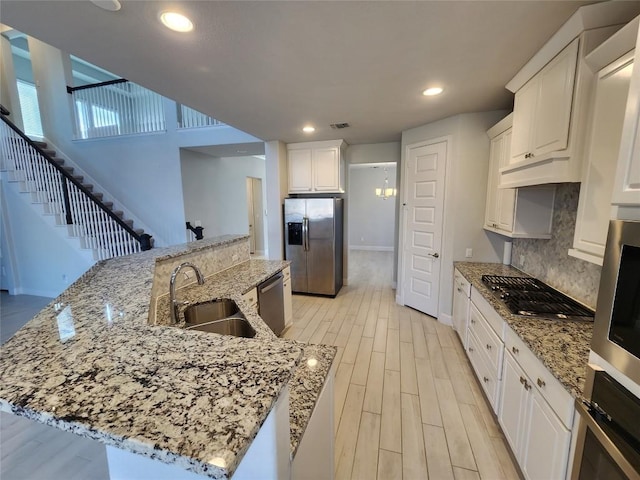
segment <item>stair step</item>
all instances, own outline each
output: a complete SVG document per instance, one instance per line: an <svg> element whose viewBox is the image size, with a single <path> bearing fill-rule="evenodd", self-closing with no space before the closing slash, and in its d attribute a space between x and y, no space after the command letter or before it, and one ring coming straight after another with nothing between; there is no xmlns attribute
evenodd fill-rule
<svg viewBox="0 0 640 480"><path fill-rule="evenodd" d="M83 187L88 190L88 191L93 192L94 185L92 184L83 184ZM94 196L96 196L95 194Z"/></svg>
<svg viewBox="0 0 640 480"><path fill-rule="evenodd" d="M65 161L64 159L56 157L53 157L52 159L57 165L62 166L64 165Z"/></svg>
<svg viewBox="0 0 640 480"><path fill-rule="evenodd" d="M84 178L82 175L73 175L73 178L79 182L82 183L82 182Z"/></svg>
<svg viewBox="0 0 640 480"><path fill-rule="evenodd" d="M43 149L45 148L41 149L48 155L51 157L54 157L57 151L49 149Z"/></svg>
<svg viewBox="0 0 640 480"><path fill-rule="evenodd" d="M70 166L62 166L62 169L66 171L70 174L72 174L74 170L74 168Z"/></svg>
<svg viewBox="0 0 640 480"><path fill-rule="evenodd" d="M34 144L43 149L44 149L49 145L46 142L38 141L34 141Z"/></svg>

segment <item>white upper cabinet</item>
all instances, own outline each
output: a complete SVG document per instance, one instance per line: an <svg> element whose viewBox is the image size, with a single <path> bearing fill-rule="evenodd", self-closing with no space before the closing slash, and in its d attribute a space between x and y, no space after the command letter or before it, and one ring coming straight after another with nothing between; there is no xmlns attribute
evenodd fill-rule
<svg viewBox="0 0 640 480"><path fill-rule="evenodd" d="M612 200L613 204L622 207L640 207L640 68L634 68L630 82L628 98L624 120L616 174L614 184ZM636 55L640 55L640 32L638 30L635 51ZM640 214L636 208L631 219L640 219Z"/></svg>
<svg viewBox="0 0 640 480"><path fill-rule="evenodd" d="M611 211L611 203L627 98L634 60L633 52L630 52L599 71L594 95L584 169L580 193L573 247L569 251L569 255L602 265Z"/></svg>
<svg viewBox="0 0 640 480"><path fill-rule="evenodd" d="M596 7L603 10L602 15L586 15L586 10L579 9L507 85L507 89L515 93L511 152L508 164L500 168L499 186L513 188L567 182L581 182L586 139L589 122L589 110L596 70L592 70L584 58L625 24L625 16L620 16L613 20L604 14L605 10L619 7L612 4ZM635 12L629 12L629 18L633 18Z"/></svg>
<svg viewBox="0 0 640 480"><path fill-rule="evenodd" d="M567 149L579 41L577 38L568 46L522 88L515 93L512 149L508 165L517 165L531 161L557 150Z"/></svg>
<svg viewBox="0 0 640 480"><path fill-rule="evenodd" d="M345 143L341 140L335 141L311 142L287 144L288 154L288 175L289 193L344 193L345 162L344 155Z"/></svg>
<svg viewBox="0 0 640 480"><path fill-rule="evenodd" d="M509 163L511 148L513 143L511 124L513 115L508 115L486 133L491 137L487 198L484 229L512 238L550 238L555 192L555 187L550 186L519 188L499 188L500 169Z"/></svg>

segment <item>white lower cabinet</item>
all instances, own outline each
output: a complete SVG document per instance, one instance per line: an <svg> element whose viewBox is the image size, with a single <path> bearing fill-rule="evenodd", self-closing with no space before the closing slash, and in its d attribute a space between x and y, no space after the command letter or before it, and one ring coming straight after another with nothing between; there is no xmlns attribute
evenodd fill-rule
<svg viewBox="0 0 640 480"><path fill-rule="evenodd" d="M285 327L291 325L292 321L292 291L290 271L290 267L288 266L282 271L283 275L283 291L284 311Z"/></svg>
<svg viewBox="0 0 640 480"><path fill-rule="evenodd" d="M304 434L301 440L291 466L291 480L329 480L334 478L334 377L335 373L333 365L319 396Z"/></svg>
<svg viewBox="0 0 640 480"><path fill-rule="evenodd" d="M571 438L571 431L560 419L544 398L532 380L514 358L511 352L505 354L502 381L502 392L498 416L500 424L525 477L532 480L543 480L564 479L566 475Z"/></svg>
<svg viewBox="0 0 640 480"><path fill-rule="evenodd" d="M469 315L470 298L470 293L471 285L457 269L454 272L453 310L452 314L453 326L459 336L464 347L467 348L467 331Z"/></svg>

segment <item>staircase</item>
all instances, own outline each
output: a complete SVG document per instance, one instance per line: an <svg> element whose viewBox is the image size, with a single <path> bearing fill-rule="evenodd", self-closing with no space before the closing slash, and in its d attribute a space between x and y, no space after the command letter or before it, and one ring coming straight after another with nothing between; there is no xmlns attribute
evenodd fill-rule
<svg viewBox="0 0 640 480"><path fill-rule="evenodd" d="M104 201L102 192L94 192L94 186L84 182L83 176L76 174L73 167L65 165L65 160L57 157L55 151L48 148L46 143L32 141L7 118L9 112L0 105L0 170L6 173L8 182L17 184L20 193L29 194L31 203L41 205L43 214L54 216L56 225L66 226L68 236L78 239L82 248L91 250L95 261L151 249L153 245L152 237L139 228L134 228L133 221L123 218L123 211L115 210L112 202Z"/></svg>

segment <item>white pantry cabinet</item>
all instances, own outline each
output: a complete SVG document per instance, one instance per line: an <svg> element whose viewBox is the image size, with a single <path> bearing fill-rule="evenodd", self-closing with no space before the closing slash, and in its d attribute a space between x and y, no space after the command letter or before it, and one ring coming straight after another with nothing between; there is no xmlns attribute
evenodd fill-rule
<svg viewBox="0 0 640 480"><path fill-rule="evenodd" d="M288 144L288 179L289 193L295 194L314 193L344 193L345 171L345 151L346 143L342 140L335 141L309 142Z"/></svg>
<svg viewBox="0 0 640 480"><path fill-rule="evenodd" d="M453 311L452 316L453 326L459 336L464 347L467 348L467 333L470 304L470 293L471 285L457 269L454 269Z"/></svg>
<svg viewBox="0 0 640 480"><path fill-rule="evenodd" d="M491 137L490 154L490 159L484 229L512 238L540 238L547 239L551 237L551 232L555 186L549 186L518 188L499 188L500 176L500 169L509 164L512 133L511 125L512 115L508 115L486 133Z"/></svg>
<svg viewBox="0 0 640 480"><path fill-rule="evenodd" d="M633 68L634 53L631 51L598 72L592 109L587 154L580 192L573 246L569 251L569 255L597 264L602 265L610 217L614 180L620 147L620 142L631 75Z"/></svg>
<svg viewBox="0 0 640 480"><path fill-rule="evenodd" d="M640 68L635 68L632 74L622 133L621 141L613 192L612 204L622 207L640 207ZM638 30L635 50L636 55L640 55L640 32ZM640 216L636 208L636 219Z"/></svg>

